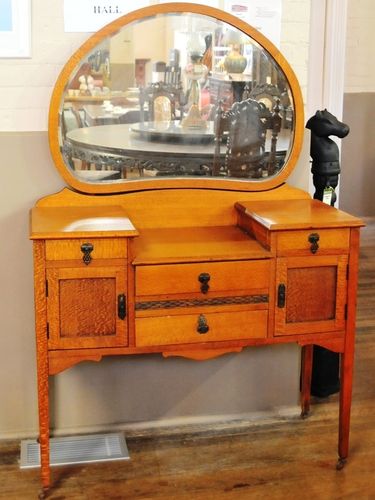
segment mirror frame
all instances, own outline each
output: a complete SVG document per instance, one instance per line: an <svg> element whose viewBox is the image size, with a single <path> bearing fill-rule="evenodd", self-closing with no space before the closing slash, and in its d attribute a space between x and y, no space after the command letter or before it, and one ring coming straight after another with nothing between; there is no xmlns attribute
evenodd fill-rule
<svg viewBox="0 0 375 500"><path fill-rule="evenodd" d="M63 68L58 78L53 91L50 103L48 126L48 134L51 153L56 167L62 177L69 186L80 192L93 194L122 193L143 190L174 188L220 189L242 191L263 191L271 189L283 184L294 168L300 154L302 146L304 127L303 99L298 81L291 67L279 50L267 38L254 28L238 18L219 9L191 3L165 3L136 10L117 19L104 27L90 37L71 57ZM293 140L285 166L275 176L265 179L258 180L248 179L231 179L190 177L178 177L129 180L117 183L89 183L81 181L73 175L64 161L59 140L59 115L62 99L67 85L73 71L82 59L91 50L104 38L113 34L129 23L159 14L175 13L186 12L205 15L227 23L243 32L263 47L280 67L284 74L289 85L293 101L294 115L294 133Z"/></svg>

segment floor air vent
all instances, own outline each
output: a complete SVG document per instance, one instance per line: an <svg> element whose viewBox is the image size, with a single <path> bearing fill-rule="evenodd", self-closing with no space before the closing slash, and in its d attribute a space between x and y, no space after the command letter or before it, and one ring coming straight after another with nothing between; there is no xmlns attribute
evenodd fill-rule
<svg viewBox="0 0 375 500"><path fill-rule="evenodd" d="M130 458L124 437L122 433L112 433L108 434L100 434L80 436L51 438L50 441L50 465L52 466L118 460L125 460ZM21 445L20 468L32 468L40 466L40 450L39 443L35 440L22 440Z"/></svg>

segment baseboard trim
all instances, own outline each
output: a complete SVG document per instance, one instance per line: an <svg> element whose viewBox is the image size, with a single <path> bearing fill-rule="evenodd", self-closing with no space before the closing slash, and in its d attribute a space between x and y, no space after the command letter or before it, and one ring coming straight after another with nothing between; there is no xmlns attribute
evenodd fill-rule
<svg viewBox="0 0 375 500"><path fill-rule="evenodd" d="M249 428L275 424L295 419L300 417L300 406L296 406L280 407L267 411L238 414L208 415L187 417L166 418L153 421L134 422L126 423L117 423L82 426L65 427L57 429L51 429L51 433L54 437L69 435L116 432L123 432L127 438L148 437L159 435L173 435L206 433L204 434L216 433L238 433L249 429ZM38 430L30 431L18 432L4 432L0 433L0 440L23 439L29 439L34 438L38 435Z"/></svg>

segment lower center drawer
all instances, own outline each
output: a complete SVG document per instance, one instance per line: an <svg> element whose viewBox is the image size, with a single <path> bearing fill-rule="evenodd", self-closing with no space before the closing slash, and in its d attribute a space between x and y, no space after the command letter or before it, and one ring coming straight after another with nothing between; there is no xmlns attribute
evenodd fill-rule
<svg viewBox="0 0 375 500"><path fill-rule="evenodd" d="M145 346L152 346L227 341L251 338L265 338L267 334L267 326L268 310L256 310L254 311L242 311L220 312L204 314L195 314L169 315L157 317L144 317L136 319L136 346L140 347Z"/></svg>

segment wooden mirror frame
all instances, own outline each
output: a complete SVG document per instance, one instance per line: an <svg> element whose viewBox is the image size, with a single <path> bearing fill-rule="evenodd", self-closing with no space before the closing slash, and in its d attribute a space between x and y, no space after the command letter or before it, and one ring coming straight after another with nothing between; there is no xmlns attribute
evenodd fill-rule
<svg viewBox="0 0 375 500"><path fill-rule="evenodd" d="M118 193L144 190L174 188L192 188L221 189L243 191L263 191L271 189L283 184L294 168L299 156L302 147L304 124L303 102L300 88L296 77L288 62L276 47L264 36L254 28L243 21L221 10L196 4L184 3L168 3L143 8L132 12L110 23L90 37L73 55L62 69L54 88L51 99L49 114L49 141L51 153L57 169L67 184L74 189L83 193L98 194ZM67 84L72 73L82 59L104 38L118 31L124 26L135 21L161 14L174 13L187 12L208 16L224 22L238 29L257 42L260 46L266 50L282 70L289 85L293 101L294 117L294 133L292 142L285 166L275 176L260 180L231 178L227 179L202 177L165 177L124 181L120 183L89 183L81 181L71 173L64 160L59 142L59 113L63 95Z"/></svg>

